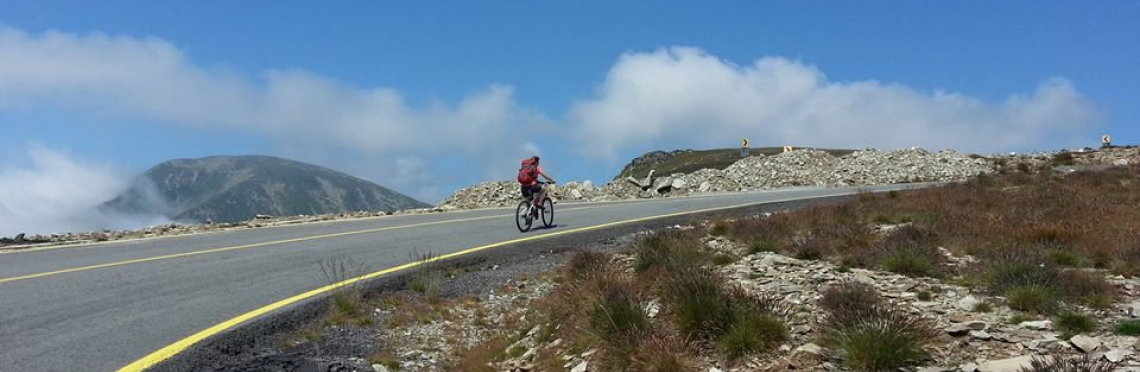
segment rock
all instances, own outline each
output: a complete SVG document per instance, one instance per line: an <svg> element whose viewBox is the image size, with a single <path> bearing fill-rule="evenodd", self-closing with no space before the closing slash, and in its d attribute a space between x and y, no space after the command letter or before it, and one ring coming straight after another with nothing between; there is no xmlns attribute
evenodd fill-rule
<svg viewBox="0 0 1140 372"><path fill-rule="evenodd" d="M951 372L955 370L951 368L941 367L922 367L917 370L917 372Z"/></svg>
<svg viewBox="0 0 1140 372"><path fill-rule="evenodd" d="M646 306L644 310L648 317L653 318L659 313L660 309L660 304L658 299L652 299Z"/></svg>
<svg viewBox="0 0 1140 372"><path fill-rule="evenodd" d="M794 352L797 353L804 353L815 356L819 356L823 354L823 349L819 346L813 343L808 343L796 348Z"/></svg>
<svg viewBox="0 0 1140 372"><path fill-rule="evenodd" d="M1114 161L1113 160L1112 165L1117 166L1125 166L1129 164L1129 160L1127 159L1118 159Z"/></svg>
<svg viewBox="0 0 1140 372"><path fill-rule="evenodd" d="M973 312L982 301L971 295L958 300L956 304L959 309L966 311Z"/></svg>
<svg viewBox="0 0 1140 372"><path fill-rule="evenodd" d="M1131 350L1115 348L1104 354L1104 358L1109 361L1113 363L1118 363L1122 361L1129 356L1133 354Z"/></svg>
<svg viewBox="0 0 1140 372"><path fill-rule="evenodd" d="M1090 337L1082 335L1078 335L1071 338L1070 341L1071 344L1080 350L1086 353L1090 353L1095 351L1101 344L1101 342L1099 338Z"/></svg>
<svg viewBox="0 0 1140 372"><path fill-rule="evenodd" d="M671 188L675 190L684 189L687 185L686 181L682 178L678 177L673 179L671 184Z"/></svg>
<svg viewBox="0 0 1140 372"><path fill-rule="evenodd" d="M972 321L968 323L966 323L966 327L973 330L982 331L988 329L988 325L986 322L980 321Z"/></svg>
<svg viewBox="0 0 1140 372"><path fill-rule="evenodd" d="M951 326L945 329L945 332L949 335L955 337L959 337L967 335L971 331L970 328L964 326L960 324Z"/></svg>
<svg viewBox="0 0 1140 372"><path fill-rule="evenodd" d="M673 177L664 177L655 182L653 189L659 193L664 193L668 192L672 190L673 181Z"/></svg>
<svg viewBox="0 0 1140 372"><path fill-rule="evenodd" d="M724 372L718 368L714 367L710 367L708 371L709 372Z"/></svg>
<svg viewBox="0 0 1140 372"><path fill-rule="evenodd" d="M698 191L704 193L704 192L708 192L711 188L711 183L707 181L703 181L705 182L701 182L698 188Z"/></svg>
<svg viewBox="0 0 1140 372"><path fill-rule="evenodd" d="M586 372L588 369L588 362L584 361L572 368L570 372Z"/></svg>
<svg viewBox="0 0 1140 372"><path fill-rule="evenodd" d="M372 364L372 368L374 372L389 372L389 369L383 365L379 364Z"/></svg>
<svg viewBox="0 0 1140 372"><path fill-rule="evenodd" d="M583 196L582 192L577 189L571 189L569 193L572 198L577 199L581 199L584 197Z"/></svg>
<svg viewBox="0 0 1140 372"><path fill-rule="evenodd" d="M959 372L976 372L978 369L978 365L974 363L968 363L958 367Z"/></svg>
<svg viewBox="0 0 1140 372"><path fill-rule="evenodd" d="M1018 324L1022 328L1034 330L1049 330L1053 329L1051 320L1042 320L1040 321L1030 321L1022 322Z"/></svg>
<svg viewBox="0 0 1140 372"><path fill-rule="evenodd" d="M995 338L987 332L975 330L970 330L969 334L971 338L979 340L987 341Z"/></svg>
<svg viewBox="0 0 1140 372"><path fill-rule="evenodd" d="M1131 303L1127 306L1128 308L1128 312L1131 317L1140 317L1140 301L1139 301Z"/></svg>
<svg viewBox="0 0 1140 372"><path fill-rule="evenodd" d="M1022 369L1031 366L1032 356L1027 355L1013 358L992 361L988 361L978 366L977 371L980 372L1018 372Z"/></svg>

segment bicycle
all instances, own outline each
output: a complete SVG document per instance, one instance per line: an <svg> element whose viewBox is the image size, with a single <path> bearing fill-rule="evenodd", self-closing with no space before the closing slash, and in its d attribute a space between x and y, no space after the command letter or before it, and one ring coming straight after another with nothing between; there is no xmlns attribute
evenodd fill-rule
<svg viewBox="0 0 1140 372"><path fill-rule="evenodd" d="M530 230L535 219L540 219L544 226L548 228L553 226L554 216L553 200L547 194L547 190L546 185L551 184L547 182L539 182L542 187L541 191L537 194L532 194L530 198L519 203L516 209L515 219L516 225L520 232L526 232ZM537 200L543 200L542 205L537 205Z"/></svg>

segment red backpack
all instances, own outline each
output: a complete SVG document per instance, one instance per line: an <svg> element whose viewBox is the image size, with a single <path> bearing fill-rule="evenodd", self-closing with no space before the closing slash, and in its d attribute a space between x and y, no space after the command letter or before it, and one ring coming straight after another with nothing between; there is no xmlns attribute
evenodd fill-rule
<svg viewBox="0 0 1140 372"><path fill-rule="evenodd" d="M537 181L538 174L537 163L534 158L529 158L522 161L521 167L519 171L517 179L520 184L531 184Z"/></svg>

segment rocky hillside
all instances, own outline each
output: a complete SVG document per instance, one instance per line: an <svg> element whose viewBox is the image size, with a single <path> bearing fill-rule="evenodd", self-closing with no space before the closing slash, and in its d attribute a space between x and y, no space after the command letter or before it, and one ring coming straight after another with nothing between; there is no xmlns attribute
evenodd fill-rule
<svg viewBox="0 0 1140 372"><path fill-rule="evenodd" d="M198 159L177 159L159 164L141 175L127 192L104 204L103 208L116 211L162 215L178 221L194 221L231 222L248 220L258 215L282 216L327 214L354 211L386 211L426 207L424 203L381 186L331 169L286 159L263 156L218 156Z"/></svg>
<svg viewBox="0 0 1140 372"><path fill-rule="evenodd" d="M553 188L554 197L564 200L598 201L688 195L696 193L749 191L791 186L840 186L952 181L965 179L996 171L993 161L969 156L950 150L934 153L921 149L882 151L869 150L852 152L840 157L834 157L833 152L804 149L768 156L761 154L737 160L722 169L706 168L686 173L669 173L665 170L652 167L653 172L642 178L632 177L616 180L599 188L587 182L572 182ZM519 202L518 185L512 181L483 183L460 191L440 204L447 208L472 208L509 206ZM650 167L654 164L674 168L666 163L643 159L632 163ZM675 159L684 155L672 154L670 158Z"/></svg>
<svg viewBox="0 0 1140 372"><path fill-rule="evenodd" d="M619 180L628 177L643 178L647 176L650 170L656 170L658 174L689 173L703 169L712 169L723 170L742 158L739 149L717 149L715 150L676 150L671 152L659 151L650 152L631 160L613 180ZM750 155L755 156L772 156L783 152L783 148L766 147L750 149ZM855 151L852 150L820 150L837 157L846 155Z"/></svg>

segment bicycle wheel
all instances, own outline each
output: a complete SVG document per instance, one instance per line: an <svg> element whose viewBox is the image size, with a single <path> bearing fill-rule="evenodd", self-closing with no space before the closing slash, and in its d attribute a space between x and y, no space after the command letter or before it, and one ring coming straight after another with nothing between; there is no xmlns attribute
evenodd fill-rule
<svg viewBox="0 0 1140 372"><path fill-rule="evenodd" d="M520 203L516 209L516 213L515 217L516 225L520 232L525 232L530 230L533 220L529 212L529 204L526 200Z"/></svg>
<svg viewBox="0 0 1140 372"><path fill-rule="evenodd" d="M544 226L548 228L553 226L554 218L554 209L552 200L549 197L544 200L543 204L544 208L542 210L541 218Z"/></svg>

